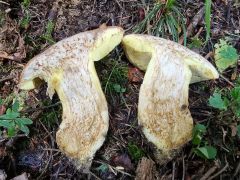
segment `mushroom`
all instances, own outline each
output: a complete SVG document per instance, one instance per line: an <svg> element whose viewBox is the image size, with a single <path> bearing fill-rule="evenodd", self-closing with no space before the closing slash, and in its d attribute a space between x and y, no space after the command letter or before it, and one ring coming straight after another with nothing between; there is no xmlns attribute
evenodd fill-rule
<svg viewBox="0 0 240 180"><path fill-rule="evenodd" d="M172 154L186 143L192 138L193 121L188 106L188 92L189 84L205 80L214 79L219 77L218 73L214 67L205 59L199 55L185 47L172 41L147 35L141 35L133 34L124 36L122 42L125 53L130 62L142 70L146 71L144 79L139 91L138 116L138 121L143 130L143 132L147 139L155 145L159 151L162 158L171 158Z"/></svg>
<svg viewBox="0 0 240 180"><path fill-rule="evenodd" d="M119 27L111 27L101 26L100 28L90 31L80 33L60 41L32 59L28 63L22 72L19 87L25 90L31 90L38 86L39 80L43 80L48 83L47 93L51 98L56 91L62 104L63 109L62 120L56 135L56 141L59 147L74 163L80 170L88 170L90 166L95 153L102 145L108 130L109 122L107 103L100 84L94 65L94 61L98 61L107 55L111 51L121 42L123 35L123 29Z"/></svg>

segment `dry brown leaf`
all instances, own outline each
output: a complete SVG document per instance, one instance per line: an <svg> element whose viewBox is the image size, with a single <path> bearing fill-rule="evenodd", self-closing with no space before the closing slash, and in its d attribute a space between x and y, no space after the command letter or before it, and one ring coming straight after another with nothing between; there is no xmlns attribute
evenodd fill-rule
<svg viewBox="0 0 240 180"><path fill-rule="evenodd" d="M4 105L0 105L0 115L3 115L5 112L6 111L6 107Z"/></svg>
<svg viewBox="0 0 240 180"><path fill-rule="evenodd" d="M126 154L122 154L117 156L116 156L112 158L113 164L116 166L120 166L124 168L124 169L128 171L133 170L133 165L128 155Z"/></svg>
<svg viewBox="0 0 240 180"><path fill-rule="evenodd" d="M135 180L153 180L155 179L154 174L156 171L156 169L154 161L152 161L152 160L145 157L144 156L138 164L136 172L136 176Z"/></svg>

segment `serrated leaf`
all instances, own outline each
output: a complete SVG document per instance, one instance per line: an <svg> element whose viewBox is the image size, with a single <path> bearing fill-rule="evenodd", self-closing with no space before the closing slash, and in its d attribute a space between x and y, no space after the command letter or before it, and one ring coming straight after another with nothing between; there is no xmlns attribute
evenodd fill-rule
<svg viewBox="0 0 240 180"><path fill-rule="evenodd" d="M27 118L18 118L15 120L24 125L29 125L33 123L31 119Z"/></svg>
<svg viewBox="0 0 240 180"><path fill-rule="evenodd" d="M0 105L4 104L3 103L3 101L1 97L0 99Z"/></svg>
<svg viewBox="0 0 240 180"><path fill-rule="evenodd" d="M227 110L228 104L228 99L225 98L223 99L220 93L215 92L209 99L209 105L212 107L216 108L220 110Z"/></svg>
<svg viewBox="0 0 240 180"><path fill-rule="evenodd" d="M220 44L215 45L216 48L214 57L215 59L216 65L219 71L222 72L229 67L235 67L237 63L238 58L238 54L236 49L232 46L227 44L227 42L223 40L220 40Z"/></svg>
<svg viewBox="0 0 240 180"><path fill-rule="evenodd" d="M196 148L194 152L199 156L205 159L214 159L216 157L217 153L217 152L216 148L215 148L211 146L206 146L202 147Z"/></svg>
<svg viewBox="0 0 240 180"><path fill-rule="evenodd" d="M240 87L236 87L232 89L230 93L232 98L237 101L240 101Z"/></svg>

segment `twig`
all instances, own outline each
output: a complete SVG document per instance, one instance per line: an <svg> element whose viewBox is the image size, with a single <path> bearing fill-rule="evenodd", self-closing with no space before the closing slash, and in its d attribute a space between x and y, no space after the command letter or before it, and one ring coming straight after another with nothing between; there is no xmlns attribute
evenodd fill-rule
<svg viewBox="0 0 240 180"><path fill-rule="evenodd" d="M227 83L233 87L234 87L234 84L231 82L225 77L221 74L220 73L220 77L226 81Z"/></svg>
<svg viewBox="0 0 240 180"><path fill-rule="evenodd" d="M210 180L211 180L218 176L226 170L229 166L229 165L227 162L226 165L218 172L212 176L207 179Z"/></svg>
<svg viewBox="0 0 240 180"><path fill-rule="evenodd" d="M211 168L204 174L200 180L207 180L209 176L215 172L217 170L218 166L216 164Z"/></svg>
<svg viewBox="0 0 240 180"><path fill-rule="evenodd" d="M234 177L237 176L238 172L239 174L240 168L240 160L238 164L238 165L234 173Z"/></svg>
<svg viewBox="0 0 240 180"><path fill-rule="evenodd" d="M135 177L134 176L128 173L114 167L109 164L107 164L107 163L95 160L93 161L100 164L105 164L109 166L111 168L121 173L131 177Z"/></svg>
<svg viewBox="0 0 240 180"><path fill-rule="evenodd" d="M182 170L182 180L185 180L185 156L183 156L182 163L182 167L183 165Z"/></svg>
<svg viewBox="0 0 240 180"><path fill-rule="evenodd" d="M54 20L56 19L59 6L59 4L60 0L56 0L55 3L54 1L51 9L48 15L48 20L52 21L56 21Z"/></svg>
<svg viewBox="0 0 240 180"><path fill-rule="evenodd" d="M5 81L10 80L14 78L13 76L10 76L0 79L0 83L4 82Z"/></svg>
<svg viewBox="0 0 240 180"><path fill-rule="evenodd" d="M172 164L172 180L176 179L175 178L175 160Z"/></svg>
<svg viewBox="0 0 240 180"><path fill-rule="evenodd" d="M21 112L26 113L33 112L34 111L47 109L53 107L55 107L61 104L61 102L59 101L54 104L48 105L50 106L45 106L37 108L35 108L23 111Z"/></svg>
<svg viewBox="0 0 240 180"><path fill-rule="evenodd" d="M199 23L203 16L204 12L204 7L202 7L193 18L191 23L189 24L187 28L186 35L187 37L191 36L191 35L193 31ZM183 44L184 40L184 36L185 35L181 36L179 40L179 44Z"/></svg>
<svg viewBox="0 0 240 180"><path fill-rule="evenodd" d="M0 3L8 5L11 5L8 3L0 0Z"/></svg>

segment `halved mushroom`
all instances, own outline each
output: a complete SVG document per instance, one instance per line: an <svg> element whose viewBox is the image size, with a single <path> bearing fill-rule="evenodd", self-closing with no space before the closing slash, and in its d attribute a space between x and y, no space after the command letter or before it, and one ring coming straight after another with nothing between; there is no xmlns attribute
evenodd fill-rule
<svg viewBox="0 0 240 180"><path fill-rule="evenodd" d="M122 43L126 54L130 61L139 68L146 71L144 79L140 89L138 109L138 117L139 125L143 126L143 131L147 139L155 145L162 153L166 157L171 155L172 150L177 149L182 146L190 140L192 136L193 121L188 106L188 92L189 84L205 80L218 78L218 73L214 67L205 59L199 55L183 46L168 40L147 35L139 35L133 34L124 36Z"/></svg>
<svg viewBox="0 0 240 180"><path fill-rule="evenodd" d="M77 167L83 170L89 168L95 153L102 145L105 139L107 133L109 121L107 103L104 95L102 91L100 83L94 67L94 61L100 60L116 47L121 42L123 35L123 29L119 27L110 27L102 26L95 30L80 33L61 41L52 46L42 53L31 59L24 69L21 76L20 85L21 89L29 90L34 88L37 86L39 79L46 81L48 85L47 92L51 98L55 91L56 91L61 101L63 109L62 122L56 135L56 140L59 147L65 154L76 162Z"/></svg>

